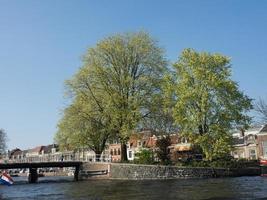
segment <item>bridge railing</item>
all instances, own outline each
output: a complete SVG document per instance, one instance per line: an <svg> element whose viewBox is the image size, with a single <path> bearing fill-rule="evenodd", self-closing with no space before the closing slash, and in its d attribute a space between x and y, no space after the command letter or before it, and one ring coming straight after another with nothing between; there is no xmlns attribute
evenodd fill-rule
<svg viewBox="0 0 267 200"><path fill-rule="evenodd" d="M76 154L62 153L58 153L56 154L49 154L33 156L28 156L16 158L8 159L4 159L4 161L2 162L9 163L19 163L38 162L58 162L71 161L90 162L111 162L111 156L109 155L104 154L98 155L88 155Z"/></svg>

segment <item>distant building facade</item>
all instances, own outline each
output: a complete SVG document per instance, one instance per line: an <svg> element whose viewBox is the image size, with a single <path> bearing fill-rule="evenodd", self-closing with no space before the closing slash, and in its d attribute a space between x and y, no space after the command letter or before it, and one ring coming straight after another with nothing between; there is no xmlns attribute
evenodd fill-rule
<svg viewBox="0 0 267 200"><path fill-rule="evenodd" d="M231 153L234 158L239 159L255 160L263 158L267 158L267 124L262 126L257 126L244 131L240 131L233 134L234 144L234 149Z"/></svg>
<svg viewBox="0 0 267 200"><path fill-rule="evenodd" d="M267 123L266 125L262 127L262 128L258 134L257 136L258 142L258 148L259 158L262 159L267 159Z"/></svg>

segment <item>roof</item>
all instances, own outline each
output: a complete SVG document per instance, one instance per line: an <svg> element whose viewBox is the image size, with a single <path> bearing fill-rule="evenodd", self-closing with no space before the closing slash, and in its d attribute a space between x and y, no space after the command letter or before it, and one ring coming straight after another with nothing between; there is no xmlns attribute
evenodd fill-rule
<svg viewBox="0 0 267 200"><path fill-rule="evenodd" d="M29 148L28 153L39 153L43 150L44 146L38 146L32 149L30 149Z"/></svg>
<svg viewBox="0 0 267 200"><path fill-rule="evenodd" d="M185 144L181 145L176 145L175 148L176 151L191 151L192 149L192 148L191 144Z"/></svg>
<svg viewBox="0 0 267 200"><path fill-rule="evenodd" d="M11 156L21 155L22 151L18 148L11 150L10 155Z"/></svg>
<svg viewBox="0 0 267 200"><path fill-rule="evenodd" d="M142 142L143 145L144 143L144 146L149 145L153 145L152 143L154 142L150 141L150 139L152 136L152 132L150 131L144 131L137 133L133 133L130 137L128 142L129 142L131 148L134 148L138 146L138 141Z"/></svg>
<svg viewBox="0 0 267 200"><path fill-rule="evenodd" d="M267 133L267 124L266 124L261 128L260 133Z"/></svg>
<svg viewBox="0 0 267 200"><path fill-rule="evenodd" d="M44 150L44 153L47 154L52 153L52 149L54 148L58 149L58 145L54 144L49 145L45 146L44 146L42 150Z"/></svg>
<svg viewBox="0 0 267 200"><path fill-rule="evenodd" d="M259 134L262 128L262 126L260 125L255 125L246 130L238 130L236 129L231 131L231 132L234 138L235 137L240 137L250 135L255 135ZM243 131L243 135L242 133Z"/></svg>
<svg viewBox="0 0 267 200"><path fill-rule="evenodd" d="M155 147L156 146L157 138L156 136L151 136L153 137L149 137L145 142L145 147L152 148L150 147Z"/></svg>

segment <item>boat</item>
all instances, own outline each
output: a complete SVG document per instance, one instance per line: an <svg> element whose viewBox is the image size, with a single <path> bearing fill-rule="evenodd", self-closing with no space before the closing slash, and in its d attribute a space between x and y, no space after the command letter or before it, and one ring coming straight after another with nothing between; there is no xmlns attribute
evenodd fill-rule
<svg viewBox="0 0 267 200"><path fill-rule="evenodd" d="M261 159L260 161L261 175L262 176L263 176L267 177L267 159Z"/></svg>
<svg viewBox="0 0 267 200"><path fill-rule="evenodd" d="M13 184L15 182L13 180L8 173L4 172L0 175L0 184L7 185L9 186Z"/></svg>

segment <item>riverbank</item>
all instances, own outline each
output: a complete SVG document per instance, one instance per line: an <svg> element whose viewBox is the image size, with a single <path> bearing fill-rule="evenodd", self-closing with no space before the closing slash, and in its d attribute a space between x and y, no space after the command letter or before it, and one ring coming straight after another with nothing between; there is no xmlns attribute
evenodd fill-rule
<svg viewBox="0 0 267 200"><path fill-rule="evenodd" d="M175 166L153 165L127 164L122 163L96 164L85 164L81 172L81 178L84 179L101 178L110 179L133 180L141 180L164 179L174 179L197 178L206 178L229 177L252 176L260 176L260 167L238 168L227 168L195 167L181 167Z"/></svg>

